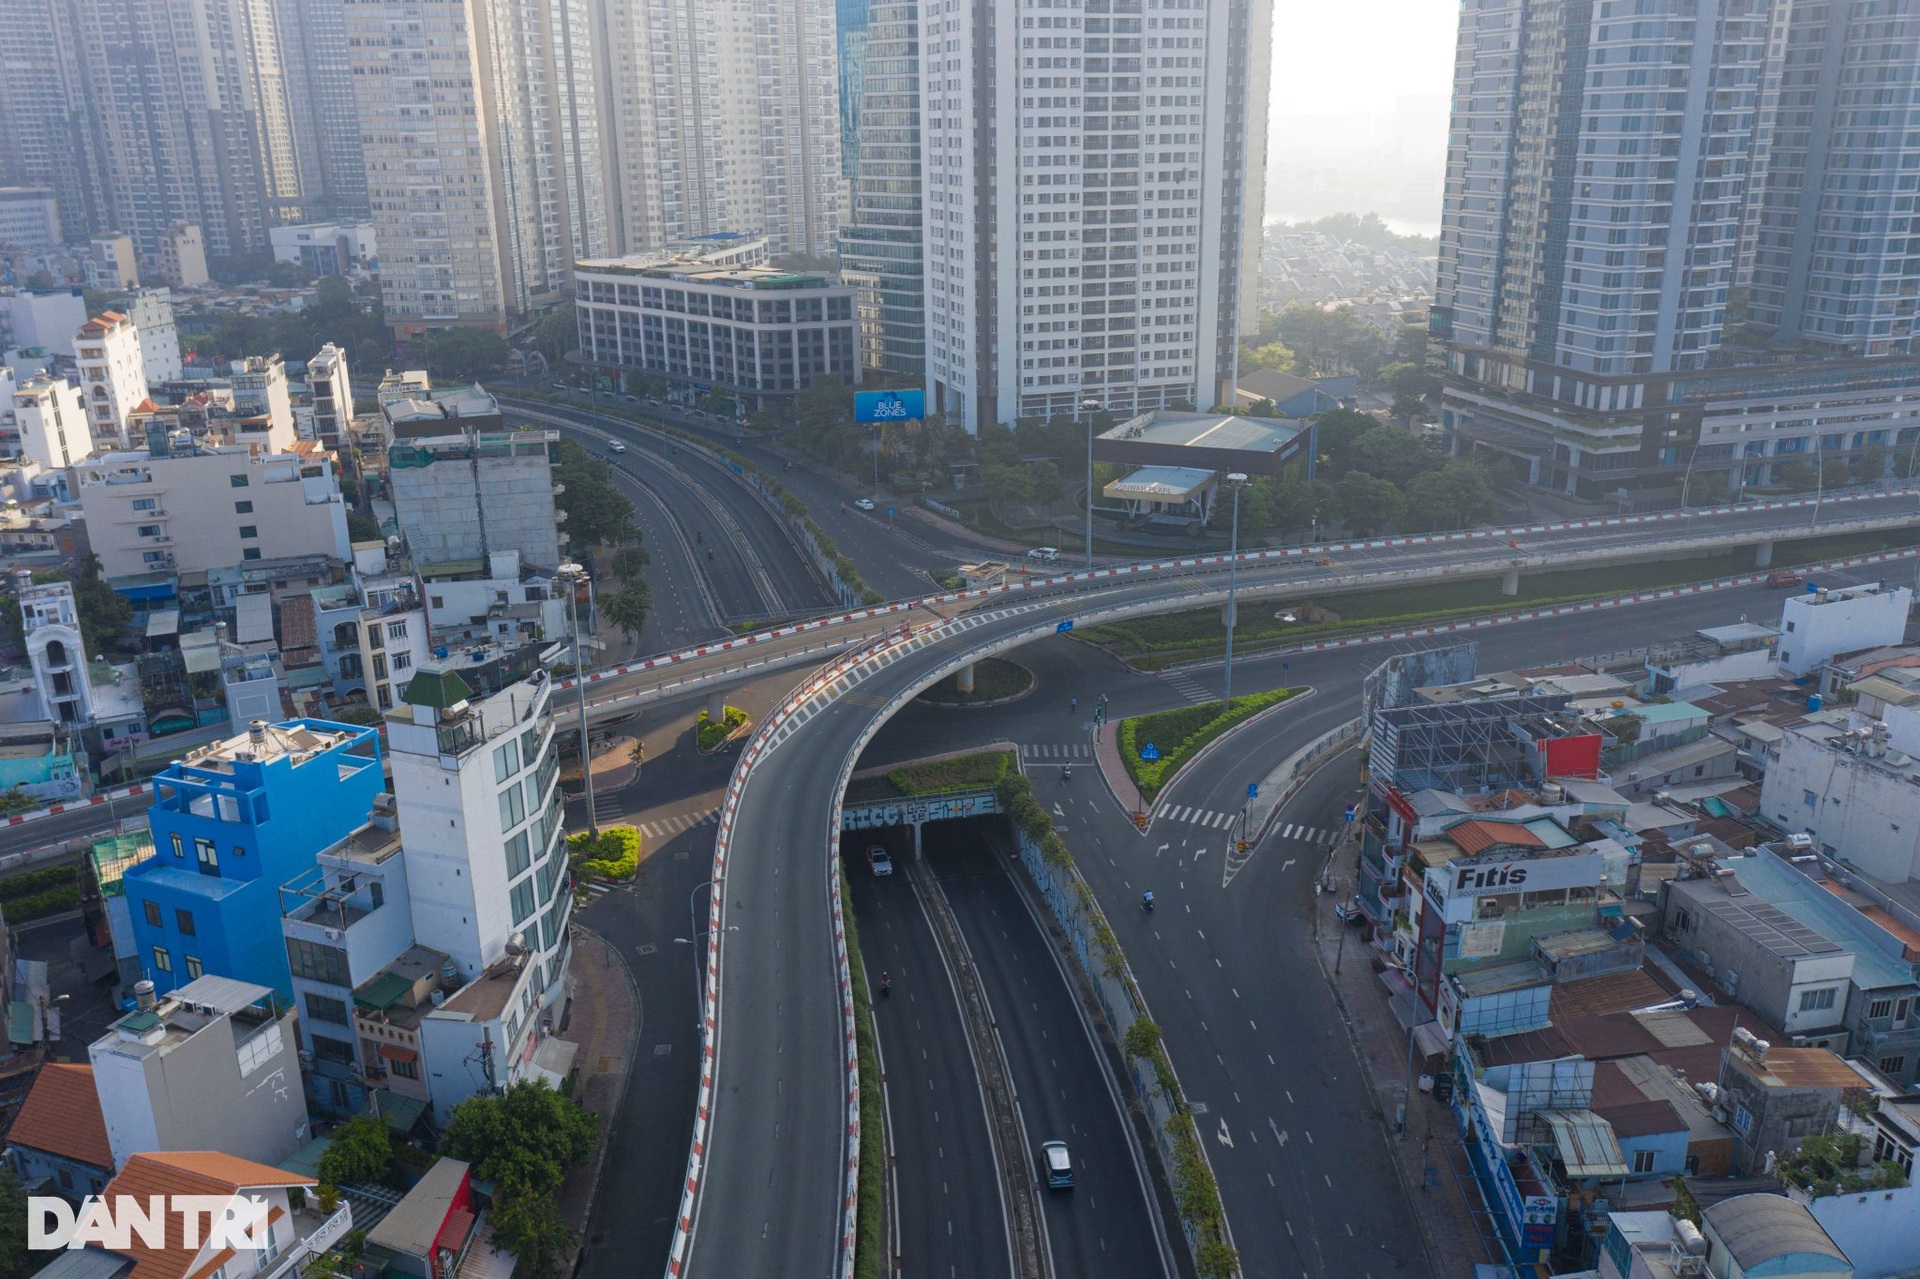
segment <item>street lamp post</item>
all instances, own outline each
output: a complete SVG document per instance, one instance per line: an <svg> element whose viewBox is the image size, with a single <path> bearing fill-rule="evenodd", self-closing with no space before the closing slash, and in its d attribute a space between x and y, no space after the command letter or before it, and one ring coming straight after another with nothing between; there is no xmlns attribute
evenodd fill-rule
<svg viewBox="0 0 1920 1279"><path fill-rule="evenodd" d="M1232 698L1231 688L1234 632L1236 622L1237 550L1238 513L1240 494L1250 479L1245 473L1233 472L1226 476L1226 482L1233 492L1233 508L1230 537L1229 582L1226 621L1226 638L1223 683L1223 702L1230 706Z"/></svg>
<svg viewBox="0 0 1920 1279"><path fill-rule="evenodd" d="M1087 419L1086 481L1087 485L1085 527L1085 568L1090 571L1093 567L1093 542L1092 519L1095 493L1094 486L1093 445L1095 423L1092 416L1102 409L1101 401L1089 398L1082 401L1080 407Z"/></svg>
<svg viewBox="0 0 1920 1279"><path fill-rule="evenodd" d="M579 564L571 561L560 565L557 572L567 591L570 623L574 634L574 677L578 702L580 742L584 790L590 834L596 841L599 833L591 767L587 706L585 693L586 673L582 636L577 613L577 591L579 583L586 577L585 569Z"/></svg>
<svg viewBox="0 0 1920 1279"><path fill-rule="evenodd" d="M690 937L674 939L676 943L689 945L693 950L696 972L696 1009L697 1029L704 1044L706 1031L703 1005L704 1001L706 968L700 949L700 939L710 934L713 930L698 927L697 900L702 889L717 888L718 879L709 879L694 886L689 896ZM729 926L726 931L735 931L737 926Z"/></svg>

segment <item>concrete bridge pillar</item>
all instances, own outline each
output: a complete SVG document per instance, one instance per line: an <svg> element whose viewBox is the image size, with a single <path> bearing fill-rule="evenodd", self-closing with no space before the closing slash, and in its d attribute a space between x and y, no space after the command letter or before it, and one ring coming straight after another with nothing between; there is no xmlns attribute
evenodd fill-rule
<svg viewBox="0 0 1920 1279"><path fill-rule="evenodd" d="M973 694L975 687L975 663L969 662L958 670L955 677L957 691L962 694Z"/></svg>
<svg viewBox="0 0 1920 1279"><path fill-rule="evenodd" d="M1501 593L1508 596L1517 596L1519 589L1520 571L1517 567L1508 569L1502 578L1501 587Z"/></svg>
<svg viewBox="0 0 1920 1279"><path fill-rule="evenodd" d="M1768 540L1756 544L1754 566L1760 568L1769 567L1772 562L1775 545L1774 541Z"/></svg>
<svg viewBox="0 0 1920 1279"><path fill-rule="evenodd" d="M718 723L724 721L725 711L725 689L717 688L708 693L706 709L709 720Z"/></svg>

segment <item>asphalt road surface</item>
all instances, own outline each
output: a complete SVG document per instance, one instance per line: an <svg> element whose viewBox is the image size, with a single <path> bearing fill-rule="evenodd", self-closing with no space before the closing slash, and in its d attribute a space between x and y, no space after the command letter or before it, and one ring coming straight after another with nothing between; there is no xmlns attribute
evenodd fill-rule
<svg viewBox="0 0 1920 1279"><path fill-rule="evenodd" d="M879 1041L893 1158L889 1189L899 1233L892 1243L901 1276L974 1276L1001 1279L1012 1274L1007 1222L981 1092L951 977L908 875L873 876L863 855L868 844L887 846L897 862L904 862L910 841L897 831L853 833L845 838L846 870ZM892 993L881 994L881 973L892 975Z"/></svg>
<svg viewBox="0 0 1920 1279"><path fill-rule="evenodd" d="M1153 1190L1129 1140L1123 1100L1110 1085L1100 1056L1048 940L1024 904L1007 868L1015 864L1004 850L1001 818L929 823L922 832L926 866L945 892L981 977L1020 1101L1030 1158L1037 1160L1044 1141L1065 1141L1075 1166L1076 1184L1070 1192L1045 1192L1044 1213L1055 1274L1063 1276L1133 1276L1169 1279L1174 1274L1156 1236ZM1044 1170L1035 1165L1040 1186L1045 1187Z"/></svg>

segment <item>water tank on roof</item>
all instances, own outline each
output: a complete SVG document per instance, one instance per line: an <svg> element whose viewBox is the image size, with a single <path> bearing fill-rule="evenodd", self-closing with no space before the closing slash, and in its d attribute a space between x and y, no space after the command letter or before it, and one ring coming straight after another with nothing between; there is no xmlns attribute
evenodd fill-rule
<svg viewBox="0 0 1920 1279"><path fill-rule="evenodd" d="M1807 696L1805 704L1806 708L1809 712L1817 712L1821 710L1823 705L1823 697L1818 692Z"/></svg>

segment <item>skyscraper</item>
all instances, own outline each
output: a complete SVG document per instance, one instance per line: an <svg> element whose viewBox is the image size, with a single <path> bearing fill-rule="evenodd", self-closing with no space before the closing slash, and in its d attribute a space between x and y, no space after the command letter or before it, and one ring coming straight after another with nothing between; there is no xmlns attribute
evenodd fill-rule
<svg viewBox="0 0 1920 1279"><path fill-rule="evenodd" d="M614 242L621 253L636 253L723 230L766 235L773 255L826 255L833 251L842 184L834 0L718 0L697 6L680 0L623 0L604 9L607 93L605 138L612 149Z"/></svg>
<svg viewBox="0 0 1920 1279"><path fill-rule="evenodd" d="M857 288L861 367L870 371L917 377L925 375L925 286L920 91L920 0L881 0L872 5L864 35L858 136L860 153L853 193L853 223L841 232L840 255L843 282Z"/></svg>
<svg viewBox="0 0 1920 1279"><path fill-rule="evenodd" d="M1263 118L1272 0L1084 0L941 0L922 14L921 60L926 219L927 382L934 407L975 431L982 422L1079 412L1094 404L1121 416L1186 401L1203 407L1229 397L1235 370L1244 235L1258 229L1264 183L1264 130L1249 130L1249 116Z"/></svg>
<svg viewBox="0 0 1920 1279"><path fill-rule="evenodd" d="M859 138L865 68L871 21L872 0L836 0L836 60L840 133L840 160L849 198L856 179L860 161ZM850 199L843 201L843 208L851 208Z"/></svg>
<svg viewBox="0 0 1920 1279"><path fill-rule="evenodd" d="M269 262L268 226L300 215L300 193L274 7L270 0L94 0L68 9L75 22L84 107L100 153L107 225L130 235L144 259L155 260L170 226L179 221L200 226L210 269L220 278L245 278Z"/></svg>
<svg viewBox="0 0 1920 1279"><path fill-rule="evenodd" d="M0 0L0 103L0 186L45 187L54 190L61 227L66 236L77 240L107 227L97 136L88 119L78 44L78 28L71 0Z"/></svg>
<svg viewBox="0 0 1920 1279"><path fill-rule="evenodd" d="M1920 79L1917 11L1855 0L1463 0L1433 332L1445 345L1448 379L1443 418L1456 446L1506 455L1529 481L1592 497L1657 487L1691 500L1750 484L1836 484L1883 465L1884 450L1920 440L1920 417L1902 399L1920 388L1920 364L1890 357L1908 352L1920 262L1906 256L1914 198L1897 193L1899 166L1920 154L1898 127L1894 106Z"/></svg>
<svg viewBox="0 0 1920 1279"><path fill-rule="evenodd" d="M604 251L596 77L581 58L593 47L593 27L585 0L368 0L345 6L345 28L360 119L367 186L380 252L387 321L402 335L461 325L503 328L560 297L575 258Z"/></svg>
<svg viewBox="0 0 1920 1279"><path fill-rule="evenodd" d="M318 219L366 217L368 206L359 121L353 94L353 81L346 39L343 0L280 0L278 22L292 128L308 216Z"/></svg>

